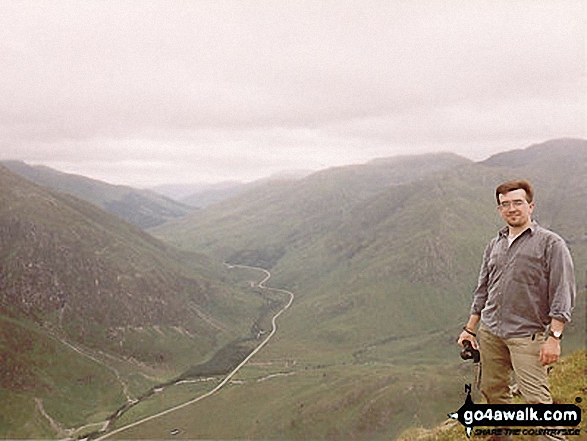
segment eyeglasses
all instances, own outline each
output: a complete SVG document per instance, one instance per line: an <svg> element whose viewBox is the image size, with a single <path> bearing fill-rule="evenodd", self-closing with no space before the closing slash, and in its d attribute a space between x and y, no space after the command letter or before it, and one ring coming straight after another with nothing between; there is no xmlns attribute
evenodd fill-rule
<svg viewBox="0 0 587 441"><path fill-rule="evenodd" d="M499 209L504 209L502 210L508 209L511 207L519 208L522 206L527 203L527 201L522 199L517 199L517 200L501 202L498 206Z"/></svg>

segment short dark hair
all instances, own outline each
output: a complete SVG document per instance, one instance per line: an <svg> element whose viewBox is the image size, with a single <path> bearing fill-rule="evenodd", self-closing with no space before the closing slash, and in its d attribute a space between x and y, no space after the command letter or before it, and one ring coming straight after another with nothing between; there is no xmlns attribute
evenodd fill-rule
<svg viewBox="0 0 587 441"><path fill-rule="evenodd" d="M499 195L502 194L504 195L509 192L516 190L521 189L525 190L526 194L526 199L528 203L532 203L534 196L534 190L532 185L527 180L523 179L514 180L508 181L498 186L495 193L498 205L500 202Z"/></svg>

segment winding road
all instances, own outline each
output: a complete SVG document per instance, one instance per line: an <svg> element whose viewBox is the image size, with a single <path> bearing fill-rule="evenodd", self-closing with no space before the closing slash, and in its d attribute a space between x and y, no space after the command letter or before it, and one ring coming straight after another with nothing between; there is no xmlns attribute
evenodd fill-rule
<svg viewBox="0 0 587 441"><path fill-rule="evenodd" d="M272 317L272 330L262 342L233 370L214 388L208 392L182 404L142 419L109 432L95 439L97 441L102 440L131 428L171 413L191 405L198 402L219 392L269 341L273 337L277 330L276 319L290 307L294 299L294 295L291 291L266 287L264 284L269 280L271 276L270 272L262 268L243 265L233 265L225 263L228 268L240 268L261 271L267 276L256 286L264 289L283 293L289 295L289 300L285 306Z"/></svg>

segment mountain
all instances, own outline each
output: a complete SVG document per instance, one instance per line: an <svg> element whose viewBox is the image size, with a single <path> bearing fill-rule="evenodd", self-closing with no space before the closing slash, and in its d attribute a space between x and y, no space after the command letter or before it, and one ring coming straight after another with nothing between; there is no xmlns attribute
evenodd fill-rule
<svg viewBox="0 0 587 441"><path fill-rule="evenodd" d="M472 381L471 365L461 362L455 340L466 317L485 245L502 224L496 210L494 188L508 178L527 177L536 185L537 221L563 235L576 263L579 292L573 322L565 328L564 352L584 347L587 240L585 219L587 203L587 140L556 140L475 162L450 154L428 155L383 159L364 164L320 171L302 179L269 182L150 230L158 240L90 205L41 188L9 174L0 183L0 195L8 190L0 205L0 226L5 224L0 245L2 272L21 284L0 282L5 307L0 316L0 372L12 389L0 398L0 436L9 437L2 427L32 427L22 437L54 438L44 413L70 428L104 419L95 416L124 398L128 387L157 384L148 378L193 364L193 359L208 360L213 349L241 335L255 318L260 304L233 292L209 260L196 253L206 252L212 259L265 267L271 270L270 286L291 290L296 296L290 308L279 319L276 337L245 366L219 394L128 429L119 435L127 439L180 437L194 439L394 439L410 426L434 426L463 403L463 385ZM141 402L120 424L128 424L205 390L205 384L196 383L163 391ZM130 299L143 296L136 306L140 318L130 317ZM85 306L95 298L114 307ZM76 291L65 296L57 289L71 284ZM130 296L115 288L126 280ZM83 357L60 340L95 358ZM34 416L27 419L12 407ZM183 312L173 305L190 305ZM73 262L61 263L70 255Z"/></svg>
<svg viewBox="0 0 587 441"><path fill-rule="evenodd" d="M198 416L186 431L191 437L232 438L243 432L250 438L269 438L278 432L282 438L392 439L412 425L433 425L462 404L463 384L471 382L472 372L460 361L455 339L467 317L484 247L502 226L496 207L494 189L505 180L526 176L536 185L536 220L562 235L570 247L577 270L578 297L573 322L566 327L564 352L584 347L587 276L584 269L587 265L587 140L555 140L518 151L500 154L478 163L447 155L399 158L322 171L299 181L263 186L152 230L156 236L187 249L207 250L230 261L271 268L273 284L296 292L296 301L280 325L280 339L261 354L244 378L249 380L239 390L225 392L224 398L189 410ZM205 422L220 412L243 416L227 427ZM253 383L260 369L268 376L286 372L290 376L274 383ZM251 415L241 403L243 399L254 408L264 410ZM150 433L154 428L148 425L132 435ZM183 414L169 420L169 424L178 424Z"/></svg>
<svg viewBox="0 0 587 441"><path fill-rule="evenodd" d="M152 187L151 190L164 196L180 202L188 199L185 204L197 207L202 207L210 203L220 199L225 195L229 197L240 188L246 185L242 182L238 181L225 181L212 184L207 183L195 184L166 184ZM191 205L188 200L192 196L199 197L199 195L203 195L202 197L203 201L201 202L197 199ZM208 198L208 193L212 194Z"/></svg>
<svg viewBox="0 0 587 441"><path fill-rule="evenodd" d="M47 412L72 428L110 412L155 381L172 378L195 364L202 363L227 342L247 336L251 325L256 319L260 302L252 296L243 296L207 257L195 253L179 252L142 231L137 227L82 200L37 185L0 166L0 404L0 437L54 437L42 413Z"/></svg>
<svg viewBox="0 0 587 441"><path fill-rule="evenodd" d="M196 191L191 192L190 194L180 199L181 202L187 205L199 208L204 208L211 204L224 200L237 195L256 185L255 183L251 183L247 184L239 182L222 182L224 183L211 184Z"/></svg>
<svg viewBox="0 0 587 441"><path fill-rule="evenodd" d="M495 206L494 189L501 181L523 175L535 183L537 195L536 218L545 226L556 230L571 244L579 263L584 262L587 209L587 141L561 140L530 147L520 152L507 152L477 164L452 155L428 155L381 160L360 166L343 167L316 173L300 181L265 186L152 230L154 234L179 246L211 251L228 260L272 268L276 280L303 294L297 305L304 312L297 315L296 335L310 334L319 341L365 343L383 335L396 336L443 328L460 308L463 316L476 280L483 248L501 225ZM362 323L360 333L355 330L356 323Z"/></svg>
<svg viewBox="0 0 587 441"><path fill-rule="evenodd" d="M17 317L24 316L41 324L56 327L72 339L90 345L112 345L113 350L125 352L124 334L129 329L155 325L181 327L189 333L202 333L212 338L216 332L202 317L202 312L221 322L226 320L225 329L231 329L230 324L240 313L234 291L224 284L216 266L202 254L179 252L132 225L90 204L65 194L51 191L36 185L0 167L0 259L2 266L0 281L2 300L0 309L5 315ZM214 307L228 315L223 317L215 312ZM235 302L232 310L225 303Z"/></svg>
<svg viewBox="0 0 587 441"><path fill-rule="evenodd" d="M142 228L147 228L159 225L171 219L179 218L191 212L193 208L168 198L149 190L140 190L125 186L108 184L104 182L73 174L63 173L48 167L40 166L31 166L19 161L4 161L0 163L14 172L40 185L74 196L92 203Z"/></svg>
<svg viewBox="0 0 587 441"><path fill-rule="evenodd" d="M230 199L159 228L153 228L151 232L179 246L194 247L220 255L227 259L258 264L271 267L288 249L311 240L338 225L348 217L350 206L377 194L385 188L414 180L433 172L445 170L468 163L468 160L450 153L377 160L363 165L341 167L318 172L300 180L268 181Z"/></svg>

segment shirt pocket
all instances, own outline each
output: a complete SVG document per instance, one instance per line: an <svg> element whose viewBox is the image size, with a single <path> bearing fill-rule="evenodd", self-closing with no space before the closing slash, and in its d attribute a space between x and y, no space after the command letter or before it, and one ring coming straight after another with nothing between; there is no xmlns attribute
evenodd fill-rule
<svg viewBox="0 0 587 441"><path fill-rule="evenodd" d="M536 254L524 253L520 253L516 256L513 268L513 280L519 283L535 286L539 285L546 280L546 276L545 265L543 257Z"/></svg>

